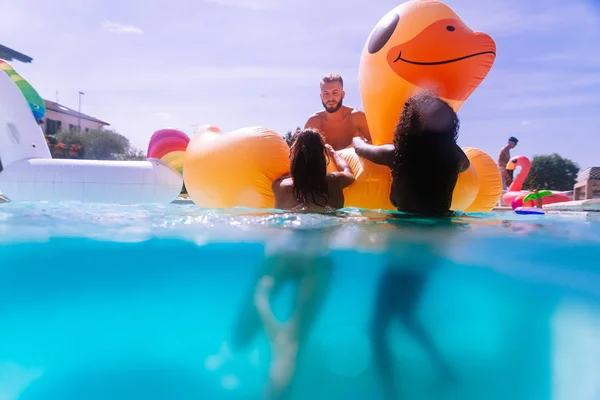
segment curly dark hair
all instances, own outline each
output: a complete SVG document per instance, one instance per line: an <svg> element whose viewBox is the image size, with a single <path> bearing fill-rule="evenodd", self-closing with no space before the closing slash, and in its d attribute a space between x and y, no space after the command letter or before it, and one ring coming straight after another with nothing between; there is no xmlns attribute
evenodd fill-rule
<svg viewBox="0 0 600 400"><path fill-rule="evenodd" d="M290 170L293 182L293 195L295 200L302 204L306 204L310 201L319 206L325 207L329 200L328 186L326 181L328 160L325 149L325 142L318 130L310 128L301 131L294 136L290 150ZM324 203L322 204L316 199L318 198Z"/></svg>
<svg viewBox="0 0 600 400"><path fill-rule="evenodd" d="M408 98L403 108L396 130L394 138L395 155L392 169L392 194L397 194L396 198L406 199L404 207L400 206L401 211L430 215L448 215L450 211L452 196L459 173L459 157L455 147L460 124L458 117L451 107L433 93L426 91Z"/></svg>

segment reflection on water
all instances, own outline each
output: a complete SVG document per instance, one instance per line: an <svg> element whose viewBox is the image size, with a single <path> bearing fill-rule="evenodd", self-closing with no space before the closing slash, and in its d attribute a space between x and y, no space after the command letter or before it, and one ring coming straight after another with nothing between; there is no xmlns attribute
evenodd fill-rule
<svg viewBox="0 0 600 400"><path fill-rule="evenodd" d="M0 211L0 400L81 399L358 399L597 399L600 391L597 374L600 346L596 344L600 329L600 278L598 271L600 224L588 220L507 214L465 216L439 222L347 208L332 215L291 214L266 210L198 210L191 207L127 207L56 204L1 205Z"/></svg>

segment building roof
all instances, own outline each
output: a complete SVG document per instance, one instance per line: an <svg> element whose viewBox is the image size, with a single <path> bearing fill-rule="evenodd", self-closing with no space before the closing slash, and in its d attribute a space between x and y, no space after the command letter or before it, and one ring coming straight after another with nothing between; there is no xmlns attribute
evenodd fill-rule
<svg viewBox="0 0 600 400"><path fill-rule="evenodd" d="M28 56L11 49L0 44L0 59L2 59L6 61L11 61L16 60L25 63L31 63L32 59L32 58Z"/></svg>
<svg viewBox="0 0 600 400"><path fill-rule="evenodd" d="M47 110L51 110L58 113L69 115L74 117L79 118L107 126L111 124L85 114L79 112L59 104L55 102L44 99L45 106Z"/></svg>

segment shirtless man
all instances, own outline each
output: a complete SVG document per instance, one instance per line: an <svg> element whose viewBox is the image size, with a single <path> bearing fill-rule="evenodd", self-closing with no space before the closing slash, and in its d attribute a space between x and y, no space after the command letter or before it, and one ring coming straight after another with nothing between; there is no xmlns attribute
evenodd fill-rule
<svg viewBox="0 0 600 400"><path fill-rule="evenodd" d="M304 127L317 129L325 139L336 151L346 148L352 145L353 137L361 137L367 141L367 143L371 143L371 137L364 111L342 105L345 96L342 77L336 74L330 74L323 77L320 82L321 98L323 106L325 110L316 113L309 117Z"/></svg>
<svg viewBox="0 0 600 400"><path fill-rule="evenodd" d="M512 182L512 170L510 174L506 169L506 166L510 159L510 150L514 148L518 144L518 139L514 137L510 137L507 144L501 150L499 154L497 163L501 173L502 177L503 185L503 189L507 189Z"/></svg>

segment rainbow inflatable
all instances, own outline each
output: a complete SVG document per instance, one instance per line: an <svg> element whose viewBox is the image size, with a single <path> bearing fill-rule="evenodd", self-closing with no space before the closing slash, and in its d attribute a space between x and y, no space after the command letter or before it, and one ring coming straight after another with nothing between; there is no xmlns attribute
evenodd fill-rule
<svg viewBox="0 0 600 400"><path fill-rule="evenodd" d="M187 148L190 138L184 133L176 129L171 128L167 128L156 131L152 136L150 140L147 154L147 158L159 159L167 163L183 174L183 168L185 152Z"/></svg>
<svg viewBox="0 0 600 400"><path fill-rule="evenodd" d="M18 87L27 101L36 120L41 120L45 114L46 109L45 104L42 98L38 93L23 77L19 75L11 65L4 60L0 60L0 69L4 71Z"/></svg>

